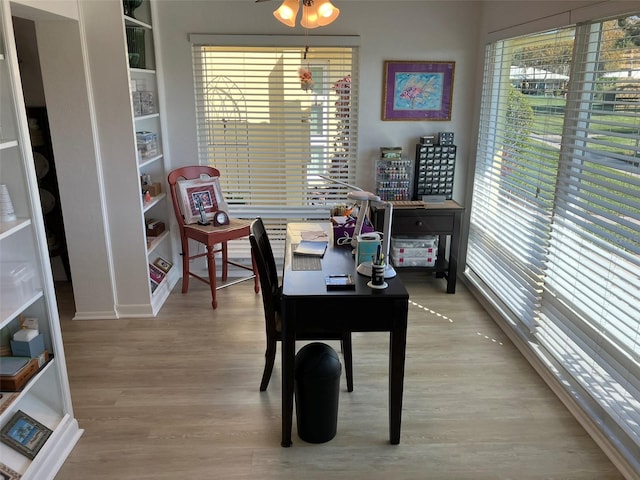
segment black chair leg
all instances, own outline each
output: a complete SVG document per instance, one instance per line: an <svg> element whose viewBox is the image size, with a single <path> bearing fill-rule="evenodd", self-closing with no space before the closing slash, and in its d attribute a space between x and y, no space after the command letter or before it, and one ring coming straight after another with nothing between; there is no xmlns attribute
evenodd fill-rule
<svg viewBox="0 0 640 480"><path fill-rule="evenodd" d="M352 349L351 332L343 336L341 343L341 345L344 357L345 367L345 371L347 383L347 388L348 392L353 392L353 376L352 353Z"/></svg>
<svg viewBox="0 0 640 480"><path fill-rule="evenodd" d="M274 365L276 353L276 341L268 343L267 349L265 353L265 365L264 369L261 383L260 387L260 391L266 391L268 386Z"/></svg>

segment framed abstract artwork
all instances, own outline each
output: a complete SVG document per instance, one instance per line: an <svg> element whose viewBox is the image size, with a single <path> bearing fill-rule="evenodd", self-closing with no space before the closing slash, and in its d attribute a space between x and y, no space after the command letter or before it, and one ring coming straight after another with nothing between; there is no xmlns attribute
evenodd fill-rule
<svg viewBox="0 0 640 480"><path fill-rule="evenodd" d="M384 61L384 74L382 120L393 121L449 121L451 117L455 62L431 61Z"/></svg>

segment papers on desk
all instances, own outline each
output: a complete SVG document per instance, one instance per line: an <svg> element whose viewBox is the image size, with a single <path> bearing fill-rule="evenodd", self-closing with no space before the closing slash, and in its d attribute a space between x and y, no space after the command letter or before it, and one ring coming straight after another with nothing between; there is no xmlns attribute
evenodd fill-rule
<svg viewBox="0 0 640 480"><path fill-rule="evenodd" d="M300 255L315 256L322 257L326 251L327 245L327 241L321 241L301 240L296 248L293 253L296 255Z"/></svg>
<svg viewBox="0 0 640 480"><path fill-rule="evenodd" d="M326 232L322 230L306 230L299 233L302 240L317 241L328 241L328 236Z"/></svg>

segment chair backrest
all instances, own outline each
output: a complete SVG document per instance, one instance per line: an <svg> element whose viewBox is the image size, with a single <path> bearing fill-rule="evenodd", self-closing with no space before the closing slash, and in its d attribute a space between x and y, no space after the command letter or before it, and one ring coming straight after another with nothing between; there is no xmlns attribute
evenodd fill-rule
<svg viewBox="0 0 640 480"><path fill-rule="evenodd" d="M180 196L178 191L178 181L183 179L188 180L198 179L203 175L210 177L219 177L220 173L219 170L213 167L196 165L178 168L171 171L168 175L168 182L173 204L174 212L182 235L185 223L184 216L180 203Z"/></svg>
<svg viewBox="0 0 640 480"><path fill-rule="evenodd" d="M250 226L250 235L249 237L253 254L258 270L262 296L265 313L265 318L267 322L267 329L275 328L276 314L279 310L280 296L280 290L277 269L273 253L267 233L261 218L258 217Z"/></svg>

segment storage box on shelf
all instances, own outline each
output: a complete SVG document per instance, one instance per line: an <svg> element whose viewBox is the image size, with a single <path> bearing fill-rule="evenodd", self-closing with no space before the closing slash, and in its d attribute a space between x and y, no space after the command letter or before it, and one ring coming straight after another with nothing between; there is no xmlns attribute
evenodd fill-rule
<svg viewBox="0 0 640 480"><path fill-rule="evenodd" d="M21 305L36 293L38 288L38 283L36 277L36 273L32 265L27 262L20 262L0 261L0 303L4 306L1 308L13 307Z"/></svg>
<svg viewBox="0 0 640 480"><path fill-rule="evenodd" d="M12 356L22 357L37 358L45 352L44 337L41 333L31 339L22 341L18 340L10 340Z"/></svg>
<svg viewBox="0 0 640 480"><path fill-rule="evenodd" d="M149 159L157 155L159 151L158 146L158 138L157 133L153 132L141 131L137 131L136 134L137 151L140 159L144 161Z"/></svg>
<svg viewBox="0 0 640 480"><path fill-rule="evenodd" d="M391 237L391 256L392 264L397 267L435 267L437 256L437 247L438 237L430 235L430 236L415 237L409 236L399 236Z"/></svg>

